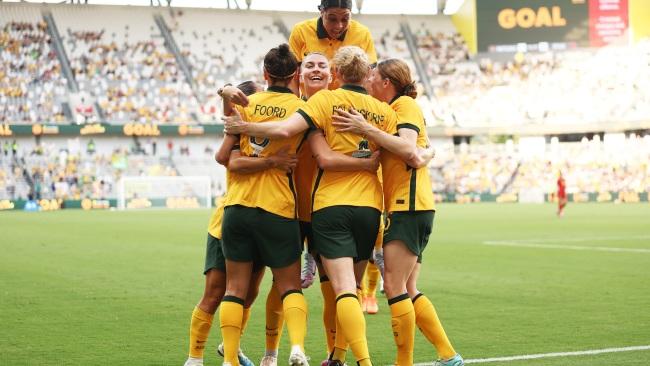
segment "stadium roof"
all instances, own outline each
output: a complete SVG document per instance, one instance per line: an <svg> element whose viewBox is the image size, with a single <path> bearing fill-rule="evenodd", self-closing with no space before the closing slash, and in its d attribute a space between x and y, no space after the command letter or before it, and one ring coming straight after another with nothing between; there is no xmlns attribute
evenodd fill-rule
<svg viewBox="0 0 650 366"><path fill-rule="evenodd" d="M367 14L417 14L421 15L436 14L444 10L444 14L453 14L465 0L403 0L399 1L389 0L355 0L353 12L358 12L358 6L362 7L362 13ZM247 9L249 7L254 10L301 11L309 11L316 12L320 0L287 0L283 1L271 0L170 0L171 7L183 7ZM60 0L28 0L28 2L41 3L81 3L109 5L162 6L168 6L168 0L72 0L68 1ZM22 0L7 0L16 2Z"/></svg>

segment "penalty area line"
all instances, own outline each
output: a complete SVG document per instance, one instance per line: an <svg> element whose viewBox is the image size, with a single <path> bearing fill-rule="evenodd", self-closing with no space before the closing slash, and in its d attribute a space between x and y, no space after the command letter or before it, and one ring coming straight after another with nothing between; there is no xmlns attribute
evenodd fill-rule
<svg viewBox="0 0 650 366"><path fill-rule="evenodd" d="M628 352L650 350L650 345L644 345L642 346L637 346L613 348L569 352L564 352L537 354L523 355L516 356L496 357L491 358L469 359L465 360L466 364L488 363L495 362L503 362L525 360L546 358L579 356L603 354L607 353ZM413 366L430 366L434 363L417 363Z"/></svg>

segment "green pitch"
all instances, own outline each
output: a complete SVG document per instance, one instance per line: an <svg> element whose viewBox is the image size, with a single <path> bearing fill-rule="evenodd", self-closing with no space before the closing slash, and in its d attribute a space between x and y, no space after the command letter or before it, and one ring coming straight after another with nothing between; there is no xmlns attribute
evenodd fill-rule
<svg viewBox="0 0 650 366"><path fill-rule="evenodd" d="M431 298L456 349L467 359L650 345L650 205L571 204L562 220L555 217L552 205L481 204L477 205L440 205L420 282L420 290ZM203 292L203 265L208 211L85 212L74 210L44 213L0 212L0 365L182 365L187 355L190 313ZM485 365L631 365L650 364L650 350L522 361L489 363ZM380 314L366 317L371 355L378 366L393 362L394 348L386 300L380 295ZM315 366L325 357L319 285L307 289L310 317L306 349ZM241 346L253 361L259 362L264 348L264 302L270 278L268 272ZM431 362L436 354L421 334L416 334L415 362ZM222 363L213 352L221 337L217 320L206 351L206 366ZM288 357L285 334L279 361L283 365Z"/></svg>

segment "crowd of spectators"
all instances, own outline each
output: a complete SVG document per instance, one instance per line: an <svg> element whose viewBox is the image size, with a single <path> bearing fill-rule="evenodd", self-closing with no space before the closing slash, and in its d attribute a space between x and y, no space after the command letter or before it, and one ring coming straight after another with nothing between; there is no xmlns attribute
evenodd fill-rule
<svg viewBox="0 0 650 366"><path fill-rule="evenodd" d="M53 50L50 45L51 40L46 30L46 24L42 21L36 23L19 21L10 21L2 24L0 18L0 121L7 123L21 123L30 124L38 122L67 122L61 103L67 92L66 87L66 79L61 75L59 63Z"/></svg>
<svg viewBox="0 0 650 366"><path fill-rule="evenodd" d="M519 151L513 143L457 147L449 151L441 151L430 165L434 192L441 193L470 194L486 194L520 193L527 190L538 190L544 193L556 192L559 173L562 173L566 181L568 193L635 192L650 192L650 135L638 136L633 134L615 143L602 142L597 134L592 140L585 138L580 142L572 143L558 143L553 141L546 145L543 153L527 154Z"/></svg>
<svg viewBox="0 0 650 366"><path fill-rule="evenodd" d="M162 159L144 154L133 147L120 147L109 153L97 153L90 144L84 151L80 150L73 152L66 148L49 144L39 144L32 147L31 151L19 151L15 157L10 154L0 156L0 199L26 199L30 193L34 199L81 199L86 198L97 199L116 198L116 184L122 176L175 176L178 172Z"/></svg>
<svg viewBox="0 0 650 366"><path fill-rule="evenodd" d="M496 61L491 59L467 60L467 55L460 46L458 36L439 34L430 38L436 44L448 45L433 48L432 62L427 65L435 95L433 111L438 123L451 126L472 127L514 126L525 124L556 124L571 125L629 121L633 122L648 118L650 112L650 40L631 47L611 46L596 50L583 50L560 53L518 54L506 61ZM421 46L420 52L427 48Z"/></svg>
<svg viewBox="0 0 650 366"><path fill-rule="evenodd" d="M191 113L197 109L198 103L190 86L177 66L174 55L168 52L158 41L138 42L119 44L103 31L96 32L71 33L66 41L70 55L70 62L73 74L81 90L95 100L102 109L107 120L119 123L130 122L153 123L194 123Z"/></svg>

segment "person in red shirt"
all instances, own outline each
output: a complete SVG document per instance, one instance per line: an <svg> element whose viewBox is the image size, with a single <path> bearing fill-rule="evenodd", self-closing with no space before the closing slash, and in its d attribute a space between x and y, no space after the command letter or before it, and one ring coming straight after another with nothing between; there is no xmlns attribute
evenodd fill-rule
<svg viewBox="0 0 650 366"><path fill-rule="evenodd" d="M564 213L564 209L568 201L567 199L566 190L566 183L563 177L562 172L560 172L559 175L557 182L558 189L557 191L558 205L558 209L557 213L558 217L562 217Z"/></svg>

